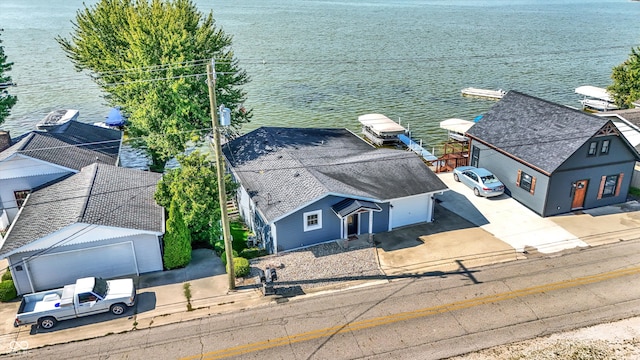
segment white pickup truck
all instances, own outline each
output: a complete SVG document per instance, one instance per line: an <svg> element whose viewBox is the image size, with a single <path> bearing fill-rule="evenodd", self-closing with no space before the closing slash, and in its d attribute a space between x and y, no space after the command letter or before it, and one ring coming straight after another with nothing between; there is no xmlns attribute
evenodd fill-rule
<svg viewBox="0 0 640 360"><path fill-rule="evenodd" d="M40 292L23 296L14 324L15 327L22 325L36 324L40 327L46 329L53 328L58 321L91 315L111 311L114 315L119 315L127 311L127 308L135 305L136 290L132 279L105 280L100 278L89 277L78 279L75 284L63 286L64 288Z"/></svg>

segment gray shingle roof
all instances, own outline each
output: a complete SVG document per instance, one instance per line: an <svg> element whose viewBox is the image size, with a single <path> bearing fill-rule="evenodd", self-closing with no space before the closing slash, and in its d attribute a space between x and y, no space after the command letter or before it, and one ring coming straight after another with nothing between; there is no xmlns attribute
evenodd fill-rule
<svg viewBox="0 0 640 360"><path fill-rule="evenodd" d="M262 127L227 143L223 150L234 171L268 222L274 220L329 194L337 194L381 201L418 194L446 190L446 185L413 153L399 150L385 149L376 149L346 129L287 128Z"/></svg>
<svg viewBox="0 0 640 360"><path fill-rule="evenodd" d="M514 91L509 91L503 98L492 107L481 119L468 130L467 134L474 138L498 148L525 162L550 174L554 171L604 126L609 120L584 112Z"/></svg>
<svg viewBox="0 0 640 360"><path fill-rule="evenodd" d="M163 232L163 209L155 203L153 196L160 174L102 164L93 164L84 168L79 172L57 183L32 193L25 204L20 215L16 220L1 249L0 254L5 254L20 247L74 223L85 223L158 232Z"/></svg>
<svg viewBox="0 0 640 360"><path fill-rule="evenodd" d="M122 133L118 131L99 127L74 121L70 121L67 127L62 132L33 131L12 140L15 142L11 147L0 153L0 161L14 154L18 153L41 160L69 168L79 170L83 167L98 161L99 162L113 165L117 163Z"/></svg>

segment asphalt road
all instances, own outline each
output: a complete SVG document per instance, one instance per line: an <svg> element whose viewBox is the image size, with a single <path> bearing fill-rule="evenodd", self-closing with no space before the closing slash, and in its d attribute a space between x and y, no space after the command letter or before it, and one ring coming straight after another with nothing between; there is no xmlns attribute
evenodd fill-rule
<svg viewBox="0 0 640 360"><path fill-rule="evenodd" d="M198 320L113 335L85 341L53 346L10 355L5 358L36 358L59 359L79 358L114 359L213 359L232 358L255 359L439 359L466 353L493 346L628 317L640 315L640 241L630 241L544 257L523 260L475 269L464 269L451 273L432 273L400 279L387 284L295 299L231 314L212 316Z"/></svg>

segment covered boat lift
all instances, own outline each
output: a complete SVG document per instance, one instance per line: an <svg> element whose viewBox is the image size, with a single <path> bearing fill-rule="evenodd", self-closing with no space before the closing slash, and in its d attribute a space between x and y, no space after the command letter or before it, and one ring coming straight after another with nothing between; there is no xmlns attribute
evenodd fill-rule
<svg viewBox="0 0 640 360"><path fill-rule="evenodd" d="M575 89L575 93L579 94L584 96L584 99L580 101L583 107L583 109L586 108L600 111L617 110L618 108L614 103L613 99L607 91L606 89L598 87L592 86L581 86Z"/></svg>
<svg viewBox="0 0 640 360"><path fill-rule="evenodd" d="M398 142L398 135L407 135L408 133L407 129L384 115L380 114L366 114L358 117L358 121L362 124L362 133L372 142L376 145L379 146L394 144Z"/></svg>
<svg viewBox="0 0 640 360"><path fill-rule="evenodd" d="M451 118L440 122L440 128L444 129L448 131L448 138L459 141L468 141L468 138L464 135L474 124L474 122L457 118Z"/></svg>

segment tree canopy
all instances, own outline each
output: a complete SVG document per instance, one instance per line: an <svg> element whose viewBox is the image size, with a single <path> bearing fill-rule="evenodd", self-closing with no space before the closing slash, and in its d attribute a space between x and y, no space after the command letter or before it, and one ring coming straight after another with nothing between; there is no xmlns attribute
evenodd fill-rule
<svg viewBox="0 0 640 360"><path fill-rule="evenodd" d="M223 104L232 111L231 133L237 133L242 124L249 121L253 114L242 107L247 95L240 87L248 82L248 74L240 69L231 49L232 38L216 26L212 11L205 15L199 12L191 0L100 0L97 4L78 10L70 39L58 36L57 40L78 71L89 70L94 80L103 90L108 103L113 106L120 106L129 118L127 131L135 146L143 148L152 159L154 169L162 169L166 161L185 150L187 140L202 139L211 127L210 110L205 66L214 58L217 76L216 95L218 104Z"/></svg>
<svg viewBox="0 0 640 360"><path fill-rule="evenodd" d="M219 198L215 165L202 153L195 151L187 155L178 155L178 161L181 167L167 171L157 186L155 197L156 202L165 208L175 201L191 234L192 242L204 245L212 245L221 235ZM225 180L226 190L228 195L235 191L236 186L228 176Z"/></svg>
<svg viewBox="0 0 640 360"><path fill-rule="evenodd" d="M612 95L617 106L624 108L629 108L633 107L632 103L640 99L640 47L636 48L633 48L628 59L621 64L613 68L612 77L614 83L607 88Z"/></svg>
<svg viewBox="0 0 640 360"><path fill-rule="evenodd" d="M12 80L10 76L6 72L10 71L12 67L13 63L7 61L7 57L4 52L4 48L1 44L2 44L2 40L0 37L0 126L6 119L9 116L11 108L15 105L17 101L17 97L10 95L8 89L12 84ZM0 36L2 30L0 28Z"/></svg>

